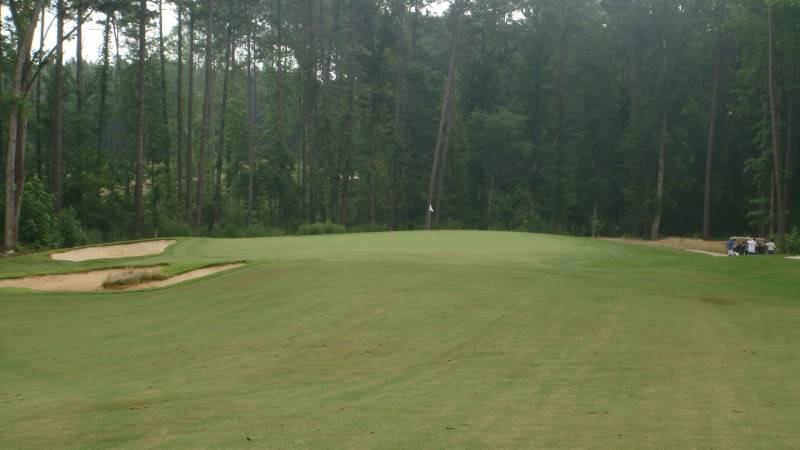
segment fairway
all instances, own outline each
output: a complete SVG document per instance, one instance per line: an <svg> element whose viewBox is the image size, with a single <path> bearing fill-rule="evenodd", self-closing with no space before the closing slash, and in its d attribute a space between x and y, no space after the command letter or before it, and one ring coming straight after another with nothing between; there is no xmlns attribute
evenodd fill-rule
<svg viewBox="0 0 800 450"><path fill-rule="evenodd" d="M108 293L48 293L0 289L0 448L388 448L638 448L771 449L800 447L800 262L778 257L720 258L618 242L518 233L442 231L251 239L181 239L159 256L75 263L49 260L46 254L0 259L0 278L132 265L168 264L174 269L247 260L247 266L163 289Z"/></svg>

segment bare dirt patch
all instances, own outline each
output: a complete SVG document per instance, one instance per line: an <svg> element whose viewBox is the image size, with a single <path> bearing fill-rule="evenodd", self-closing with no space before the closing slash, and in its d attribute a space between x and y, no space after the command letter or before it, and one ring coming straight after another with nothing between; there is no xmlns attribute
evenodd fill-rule
<svg viewBox="0 0 800 450"><path fill-rule="evenodd" d="M186 281L200 278L224 271L244 266L244 263L235 263L208 267L188 272L169 278L159 280L162 273L163 267L131 268L100 270L82 273L36 276L14 279L0 280L0 288L22 288L40 291L83 292L94 292L144 289L165 287ZM136 277L146 280L138 283L118 285L117 280L127 280Z"/></svg>
<svg viewBox="0 0 800 450"><path fill-rule="evenodd" d="M89 247L52 254L51 259L60 261L81 262L102 259L113 259L135 257L150 256L163 253L169 246L178 242L174 240L160 240L158 241L148 241L136 243L105 246Z"/></svg>
<svg viewBox="0 0 800 450"><path fill-rule="evenodd" d="M680 238L667 238L656 241L651 241L622 238L618 239L607 239L609 240L639 244L657 247L692 251L696 253L701 253L713 256L726 256L726 241L705 241L700 239Z"/></svg>

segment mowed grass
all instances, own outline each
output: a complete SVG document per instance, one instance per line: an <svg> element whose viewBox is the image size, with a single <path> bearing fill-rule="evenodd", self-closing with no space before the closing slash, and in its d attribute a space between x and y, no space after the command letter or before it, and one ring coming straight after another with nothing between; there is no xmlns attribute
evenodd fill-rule
<svg viewBox="0 0 800 450"><path fill-rule="evenodd" d="M478 232L417 232L233 240L183 239L164 255L136 261L190 265L249 260L247 267L166 289L140 292L69 294L0 291L0 448L524 448L638 448L800 448L800 262L774 258L717 258L615 242L526 234ZM68 270L69 266L34 256L0 261L0 275Z"/></svg>

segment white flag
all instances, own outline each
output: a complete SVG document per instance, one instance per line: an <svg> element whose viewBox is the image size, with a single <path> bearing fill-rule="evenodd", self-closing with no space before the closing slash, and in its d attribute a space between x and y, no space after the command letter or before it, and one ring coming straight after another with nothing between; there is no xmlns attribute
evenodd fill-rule
<svg viewBox="0 0 800 450"><path fill-rule="evenodd" d="M434 213L434 209L430 203L429 206L429 210L427 210L431 213Z"/></svg>

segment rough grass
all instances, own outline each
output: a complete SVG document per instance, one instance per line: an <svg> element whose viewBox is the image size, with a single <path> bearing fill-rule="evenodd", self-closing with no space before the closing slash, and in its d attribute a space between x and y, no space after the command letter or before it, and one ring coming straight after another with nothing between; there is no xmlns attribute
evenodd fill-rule
<svg viewBox="0 0 800 450"><path fill-rule="evenodd" d="M700 239L688 238L670 237L656 241L652 241L626 238L618 239L610 239L629 243L633 243L643 245L680 250L692 250L719 253L727 253L726 241L707 241Z"/></svg>
<svg viewBox="0 0 800 450"><path fill-rule="evenodd" d="M148 271L144 271L132 268L121 274L108 277L103 283L103 289L118 289L152 281L161 281L168 278L162 273L156 273Z"/></svg>
<svg viewBox="0 0 800 450"><path fill-rule="evenodd" d="M800 384L796 381L800 368L800 264L780 258L715 258L616 242L513 233L425 232L230 240L185 239L167 255L147 260L172 263L171 268L228 260L250 260L248 267L163 290L93 294L0 293L0 448L626 448L800 448ZM40 273L59 265L25 257L0 271Z"/></svg>

